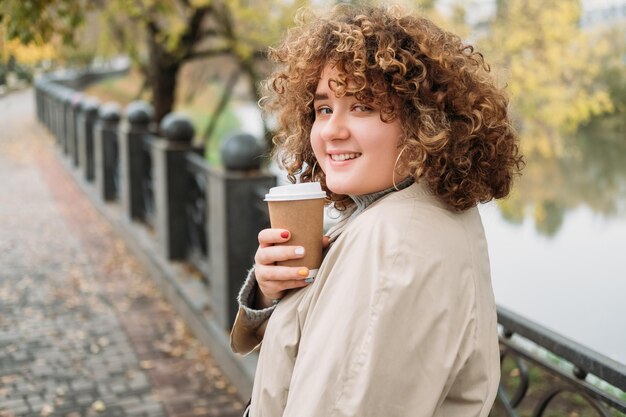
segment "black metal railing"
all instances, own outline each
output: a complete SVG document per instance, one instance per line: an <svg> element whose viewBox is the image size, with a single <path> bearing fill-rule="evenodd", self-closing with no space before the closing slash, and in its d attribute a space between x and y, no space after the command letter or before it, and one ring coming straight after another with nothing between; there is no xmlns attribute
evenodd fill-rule
<svg viewBox="0 0 626 417"><path fill-rule="evenodd" d="M506 415L512 417L531 415L535 417L562 416L599 416L603 417L626 416L626 366L589 349L502 307L498 307L498 321L502 328L500 339L503 370L503 379L500 385L496 407L504 411L499 414L493 411L491 415ZM533 384L542 386L537 389Z"/></svg>
<svg viewBox="0 0 626 417"><path fill-rule="evenodd" d="M187 258L202 274L206 278L210 277L209 266L209 246L207 228L208 206L207 202L208 192L208 166L205 159L201 156L190 151L186 156L186 169L188 180L188 185L185 205L187 234L186 235Z"/></svg>
<svg viewBox="0 0 626 417"><path fill-rule="evenodd" d="M256 222L255 227L258 230L262 230L271 227L270 222L269 212L268 205L265 201L265 195L268 191L267 187L260 186L253 189L252 195L250 199L254 208L255 214L254 218Z"/></svg>

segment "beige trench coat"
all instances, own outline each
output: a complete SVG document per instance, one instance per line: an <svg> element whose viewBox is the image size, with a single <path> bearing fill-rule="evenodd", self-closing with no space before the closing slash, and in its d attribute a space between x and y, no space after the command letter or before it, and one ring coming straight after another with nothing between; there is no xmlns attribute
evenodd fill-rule
<svg viewBox="0 0 626 417"><path fill-rule="evenodd" d="M477 208L460 213L450 211L422 185L414 184L404 190L392 193L375 202L346 226L338 224L340 234L328 251L314 283L306 288L289 293L279 304L269 320L258 329L248 328L242 311L237 318L231 336L232 350L246 355L262 342L252 396L250 417L331 417L348 416L371 417L460 417L487 416L495 397L500 375L495 304L492 290L486 240Z"/></svg>

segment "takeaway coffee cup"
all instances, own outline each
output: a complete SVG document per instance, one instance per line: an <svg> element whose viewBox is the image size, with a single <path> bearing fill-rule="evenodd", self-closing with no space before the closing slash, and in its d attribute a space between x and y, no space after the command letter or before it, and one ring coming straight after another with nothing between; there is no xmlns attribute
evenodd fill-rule
<svg viewBox="0 0 626 417"><path fill-rule="evenodd" d="M276 264L287 266L306 266L309 270L309 278L314 277L321 263L322 257L323 211L325 195L319 182L312 182L273 187L265 197L269 207L270 220L272 228L282 228L290 231L291 237L285 244L305 247L305 254L303 258L280 262Z"/></svg>

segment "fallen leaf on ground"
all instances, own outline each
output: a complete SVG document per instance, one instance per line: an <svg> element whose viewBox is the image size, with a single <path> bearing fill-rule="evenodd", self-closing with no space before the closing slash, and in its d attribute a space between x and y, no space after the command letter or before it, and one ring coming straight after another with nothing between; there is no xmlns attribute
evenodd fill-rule
<svg viewBox="0 0 626 417"><path fill-rule="evenodd" d="M47 404L43 405L40 415L43 417L46 417L52 413L54 412L54 407L51 405Z"/></svg>
<svg viewBox="0 0 626 417"><path fill-rule="evenodd" d="M91 405L91 409L97 412L102 412L106 410L106 407L103 401L99 400L97 400Z"/></svg>

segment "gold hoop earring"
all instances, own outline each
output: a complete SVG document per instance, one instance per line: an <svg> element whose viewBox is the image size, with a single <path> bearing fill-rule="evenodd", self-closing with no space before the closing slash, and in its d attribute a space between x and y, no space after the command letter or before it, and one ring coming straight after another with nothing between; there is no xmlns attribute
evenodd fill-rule
<svg viewBox="0 0 626 417"><path fill-rule="evenodd" d="M311 176L311 180L314 181L315 181L314 172L315 172L315 168L317 165L318 161L316 160L312 168Z"/></svg>
<svg viewBox="0 0 626 417"><path fill-rule="evenodd" d="M392 173L392 179L393 187L396 191L400 191L397 186L396 184L395 177L396 167L399 161L402 154L405 150L407 148L406 144L398 155L396 161L395 161Z"/></svg>

